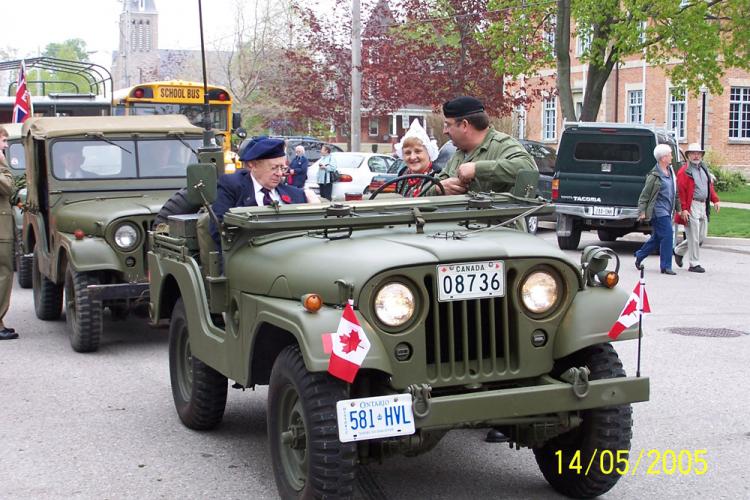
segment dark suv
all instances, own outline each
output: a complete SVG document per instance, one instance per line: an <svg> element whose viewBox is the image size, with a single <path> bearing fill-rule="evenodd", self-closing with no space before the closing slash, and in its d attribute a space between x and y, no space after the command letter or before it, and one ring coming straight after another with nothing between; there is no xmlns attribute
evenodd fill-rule
<svg viewBox="0 0 750 500"><path fill-rule="evenodd" d="M557 238L560 249L577 249L583 230L596 229L600 240L606 243L631 232L651 233L651 226L646 222L638 220L638 199L648 173L657 164L652 152L657 144L668 144L673 150L675 172L679 166L679 152L675 139L670 132L647 125L598 123L574 123L567 124L560 141L552 187L552 201L556 204L557 220Z"/></svg>

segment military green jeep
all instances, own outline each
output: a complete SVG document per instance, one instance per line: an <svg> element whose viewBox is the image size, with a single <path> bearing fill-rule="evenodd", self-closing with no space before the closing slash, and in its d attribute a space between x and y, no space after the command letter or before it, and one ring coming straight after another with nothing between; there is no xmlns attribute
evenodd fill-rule
<svg viewBox="0 0 750 500"><path fill-rule="evenodd" d="M267 428L276 483L281 498L351 497L358 465L397 454L413 456L431 450L450 429L496 428L518 446L532 448L544 476L557 491L574 496L593 496L608 491L620 476L604 472L598 460L584 476L566 468L576 455L586 464L594 452L629 450L632 424L630 403L649 399L649 379L627 376L607 334L626 301L628 294L615 287L619 262L613 251L599 247L586 248L580 264L536 237L510 227L527 216L553 213L545 203L526 198L536 187L536 178L520 183L523 198L509 193L359 201L344 205L289 205L230 209L220 226L221 252L201 232L203 218L193 215L171 216L166 231L152 232L149 258L152 321L170 320L169 357L173 397L180 420L191 429L212 429L222 421L230 378L235 389L269 384ZM345 341L344 353L371 344L350 384L329 374L330 346ZM195 165L188 171L189 196L213 200L216 180ZM367 342L354 330L339 331L350 300ZM635 338L638 332L630 328L618 340Z"/></svg>
<svg viewBox="0 0 750 500"><path fill-rule="evenodd" d="M36 316L44 320L59 319L64 295L66 316L72 348L80 352L96 351L99 344L104 310L108 307L114 319L122 319L132 308L141 304L145 314L148 301L146 257L146 237L155 215L172 193L185 185L185 170L188 163L195 162L195 150L201 143L202 130L190 124L184 116L136 116L132 117L96 117L30 118L23 125L23 139L27 162L27 194L23 223L23 248L32 265L31 273Z"/></svg>

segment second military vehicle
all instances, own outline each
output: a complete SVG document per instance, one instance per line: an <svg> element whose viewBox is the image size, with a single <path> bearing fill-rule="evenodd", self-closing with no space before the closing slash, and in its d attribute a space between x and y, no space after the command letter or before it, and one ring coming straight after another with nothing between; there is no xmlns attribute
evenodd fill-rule
<svg viewBox="0 0 750 500"><path fill-rule="evenodd" d="M36 315L41 319L54 320L60 317L64 298L65 310L72 348L80 352L94 351L99 347L104 311L107 307L114 318L123 318L135 306L141 305L145 309L148 299L146 256L147 235L156 214L171 194L185 185L186 165L196 161L196 150L202 142L202 129L192 126L185 116L28 118L22 132L28 162L26 199L23 226L23 247L32 264L31 274Z"/></svg>
<svg viewBox="0 0 750 500"><path fill-rule="evenodd" d="M586 248L579 263L534 236L512 228L514 220L552 212L545 204L532 199L537 180L535 171L519 179L515 193L380 199L340 205L277 205L230 209L220 226L221 252L203 230L206 216L189 215L171 216L167 225L152 233L149 261L153 321L170 321L169 358L174 405L182 422L191 429L212 429L222 421L230 378L238 389L268 384L267 429L276 483L281 498L336 498L352 496L358 463L381 460L395 454L416 455L431 450L450 429L496 427L516 445L532 449L543 475L556 490L571 496L591 497L608 491L620 477L597 459L585 475L567 466L577 459L588 464L594 453L628 454L631 436L631 402L648 400L649 379L627 376L608 335L628 295L616 286L619 263L615 253L600 247ZM210 203L217 191L214 166L194 165L188 173L189 196ZM359 370L349 383L329 374L342 367L332 353L355 353L369 344L369 351L362 351ZM637 333L631 328L618 339L633 339Z"/></svg>

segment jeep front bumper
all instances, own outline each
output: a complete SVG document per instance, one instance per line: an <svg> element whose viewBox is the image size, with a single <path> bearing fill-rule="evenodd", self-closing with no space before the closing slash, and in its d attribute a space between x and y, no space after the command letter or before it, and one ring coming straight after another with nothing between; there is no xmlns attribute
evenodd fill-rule
<svg viewBox="0 0 750 500"><path fill-rule="evenodd" d="M548 377L543 377L541 385L434 397L430 398L429 411L423 418L417 418L415 424L418 429L444 429L469 426L480 427L510 423L522 417L540 417L551 414L614 406L649 400L649 379L645 377L625 377L595 380L589 382L587 395L581 397L577 396L571 384Z"/></svg>
<svg viewBox="0 0 750 500"><path fill-rule="evenodd" d="M90 297L96 300L104 301L122 299L136 299L148 301L149 297L149 284L147 283L132 283L112 284L90 285L87 287Z"/></svg>

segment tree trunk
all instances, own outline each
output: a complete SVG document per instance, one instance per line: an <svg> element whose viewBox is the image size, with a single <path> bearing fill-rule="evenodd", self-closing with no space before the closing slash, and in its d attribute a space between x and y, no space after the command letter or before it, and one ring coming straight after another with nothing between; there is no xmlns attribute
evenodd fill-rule
<svg viewBox="0 0 750 500"><path fill-rule="evenodd" d="M570 72L570 0L557 0L558 11L557 16L555 43L555 50L557 62L557 76L556 83L559 99L564 120L575 122L576 118L571 89Z"/></svg>

